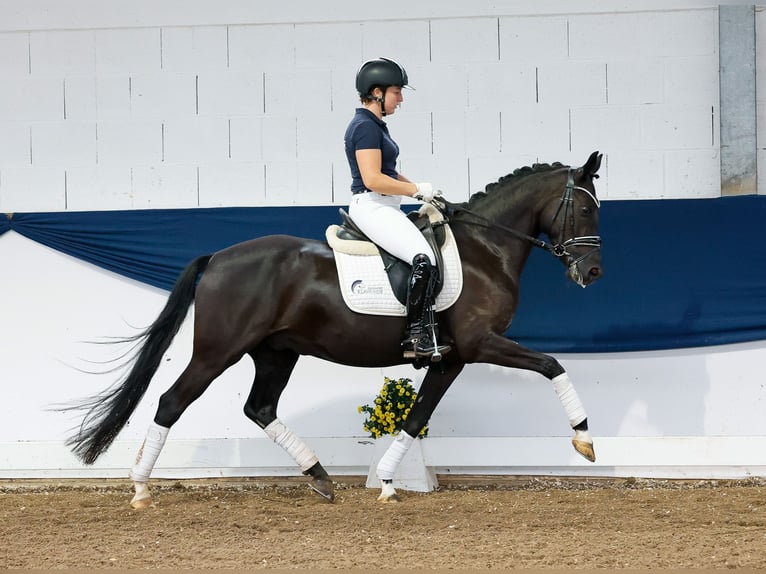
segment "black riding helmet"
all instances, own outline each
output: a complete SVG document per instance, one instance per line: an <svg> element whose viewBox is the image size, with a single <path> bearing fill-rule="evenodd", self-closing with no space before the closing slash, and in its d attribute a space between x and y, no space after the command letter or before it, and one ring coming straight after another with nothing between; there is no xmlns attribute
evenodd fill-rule
<svg viewBox="0 0 766 574"><path fill-rule="evenodd" d="M395 61L383 57L376 59L367 61L360 68L356 76L356 88L360 96L378 101L383 108L386 89L390 86L399 86L403 87L408 86L408 78L405 69ZM372 92L375 87L380 87L383 91L383 98L376 98L372 96ZM383 113L385 116L385 109Z"/></svg>

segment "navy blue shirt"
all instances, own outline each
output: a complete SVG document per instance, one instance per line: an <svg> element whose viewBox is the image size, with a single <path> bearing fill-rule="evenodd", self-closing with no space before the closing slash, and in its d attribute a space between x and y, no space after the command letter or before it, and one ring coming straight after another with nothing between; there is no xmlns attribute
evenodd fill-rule
<svg viewBox="0 0 766 574"><path fill-rule="evenodd" d="M377 149L381 150L382 160L381 172L397 180L396 162L399 154L399 146L394 142L389 133L385 122L377 118L375 114L364 108L358 108L346 131L344 139L346 156L349 164L352 177L351 190L353 194L367 191L362 179L356 158L356 150Z"/></svg>

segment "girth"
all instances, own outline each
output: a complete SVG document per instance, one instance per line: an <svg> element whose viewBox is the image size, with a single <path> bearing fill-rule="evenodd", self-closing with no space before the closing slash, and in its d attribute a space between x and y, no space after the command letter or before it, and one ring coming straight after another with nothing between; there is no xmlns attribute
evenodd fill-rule
<svg viewBox="0 0 766 574"><path fill-rule="evenodd" d="M440 293L443 283L443 262L441 249L445 242L446 236L444 227L446 220L432 222L427 214L422 214L417 211L412 211L407 216L421 232L431 247L436 259L436 273L437 279L434 291L434 298ZM410 262L406 262L394 256L376 244L375 245L383 261L384 267L394 294L397 300L404 305L406 305L408 285L412 267ZM372 242L361 229L359 229L344 209L340 207L339 212L341 219L340 229L337 233L338 239Z"/></svg>

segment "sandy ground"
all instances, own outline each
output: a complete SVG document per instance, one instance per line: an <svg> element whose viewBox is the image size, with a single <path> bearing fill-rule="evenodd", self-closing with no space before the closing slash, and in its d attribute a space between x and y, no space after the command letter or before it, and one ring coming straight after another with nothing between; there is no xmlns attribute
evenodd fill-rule
<svg viewBox="0 0 766 574"><path fill-rule="evenodd" d="M153 481L154 506L141 512L130 508L131 485L128 481L69 482L0 481L0 568L114 568L123 569L168 568L221 569L304 568L382 569L637 568L766 568L766 480L673 482L667 481L466 477L460 480L439 478L441 487L433 493L403 492L400 504L377 504L377 491L364 488L362 480L351 478L337 484L337 502L330 504L308 490L303 480Z"/></svg>

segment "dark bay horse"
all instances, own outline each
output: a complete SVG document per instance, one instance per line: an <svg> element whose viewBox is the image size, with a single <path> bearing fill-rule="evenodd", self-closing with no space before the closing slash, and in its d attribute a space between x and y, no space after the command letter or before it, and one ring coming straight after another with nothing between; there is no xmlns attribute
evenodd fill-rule
<svg viewBox="0 0 766 574"><path fill-rule="evenodd" d="M367 367L382 367L405 363L400 347L405 317L361 315L349 310L342 299L333 252L325 242L281 235L253 239L195 259L184 269L157 320L133 340L139 343L128 374L104 392L72 408L88 411L78 431L67 443L84 463L91 464L112 444L144 394L193 302L195 306L192 359L173 385L160 398L158 408L131 474L137 491L131 503L137 509L151 503L147 482L170 428L217 377L247 354L255 363L255 378L243 412L294 458L303 473L311 477L309 486L330 501L334 498L334 485L312 450L277 417L278 402L300 355L311 355L340 364ZM504 336L517 308L521 272L534 245L545 248L565 265L568 277L584 288L602 275L598 220L599 204L593 184L603 156L594 151L582 167L572 168L557 163L521 168L491 184L462 204L442 203L462 258L463 291L454 305L438 314L441 338L453 348L440 363L431 363L402 431L382 458L377 470L383 486L379 499L384 502L398 499L391 482L399 462L465 364L479 362L534 371L551 380L575 434L572 445L589 460L595 460L586 413L563 366L553 357L525 348ZM551 243L538 238L546 234Z"/></svg>

